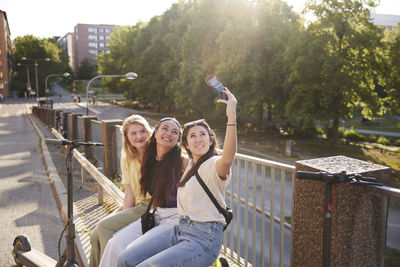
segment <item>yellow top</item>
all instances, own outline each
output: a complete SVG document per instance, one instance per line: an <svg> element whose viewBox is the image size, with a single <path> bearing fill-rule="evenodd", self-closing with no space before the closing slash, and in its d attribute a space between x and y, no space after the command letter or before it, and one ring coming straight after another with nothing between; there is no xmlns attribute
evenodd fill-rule
<svg viewBox="0 0 400 267"><path fill-rule="evenodd" d="M128 184L130 185L132 190L135 197L135 201L136 205L139 203L144 201L146 199L141 195L140 190L140 182L139 184L140 176L140 169L141 165L139 161L137 159L131 160L133 161L128 162L125 155L122 155L121 158L122 183L123 185ZM149 195L146 197L149 198Z"/></svg>

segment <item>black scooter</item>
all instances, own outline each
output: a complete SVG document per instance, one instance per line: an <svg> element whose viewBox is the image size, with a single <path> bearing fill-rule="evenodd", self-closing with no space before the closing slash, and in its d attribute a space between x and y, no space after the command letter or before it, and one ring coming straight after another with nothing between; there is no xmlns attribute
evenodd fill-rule
<svg viewBox="0 0 400 267"><path fill-rule="evenodd" d="M68 151L66 159L67 173L67 196L68 208L67 212L68 221L64 228L63 232L67 230L65 237L66 239L66 247L62 255L59 254L59 258L58 261L37 250L32 248L27 237L23 235L18 235L14 240L12 254L17 265L18 266L41 267L54 266L58 267L65 266L79 266L75 259L74 241L75 237L75 226L73 222L73 191L72 168L72 162L73 150L81 146L103 146L103 143L71 141L66 139L61 140L55 139L46 139L46 142L50 144L59 144L67 147ZM61 241L59 240L59 246Z"/></svg>

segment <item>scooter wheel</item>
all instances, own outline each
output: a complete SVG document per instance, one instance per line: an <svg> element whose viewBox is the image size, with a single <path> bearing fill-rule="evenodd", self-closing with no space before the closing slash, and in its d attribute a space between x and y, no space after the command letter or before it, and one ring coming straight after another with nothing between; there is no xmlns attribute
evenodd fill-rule
<svg viewBox="0 0 400 267"><path fill-rule="evenodd" d="M17 257L18 253L18 251L27 252L31 250L31 247L29 241L27 237L23 235L19 235L14 239L13 246L12 254L17 265L18 266L23 266Z"/></svg>

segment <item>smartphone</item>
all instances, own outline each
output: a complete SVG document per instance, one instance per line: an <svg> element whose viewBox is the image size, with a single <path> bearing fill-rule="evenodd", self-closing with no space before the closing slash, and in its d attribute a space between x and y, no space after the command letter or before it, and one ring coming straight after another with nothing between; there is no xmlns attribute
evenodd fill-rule
<svg viewBox="0 0 400 267"><path fill-rule="evenodd" d="M212 76L210 77L206 77L206 81L207 85L215 89L216 90L218 95L220 99L228 100L228 98L226 94L221 91L226 87L217 79L217 77L216 76Z"/></svg>

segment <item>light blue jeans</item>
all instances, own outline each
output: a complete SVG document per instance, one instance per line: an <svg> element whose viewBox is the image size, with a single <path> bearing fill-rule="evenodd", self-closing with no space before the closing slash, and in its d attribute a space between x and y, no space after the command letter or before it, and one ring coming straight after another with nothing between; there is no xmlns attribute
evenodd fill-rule
<svg viewBox="0 0 400 267"><path fill-rule="evenodd" d="M118 258L118 267L133 266L194 266L205 267L213 264L220 252L223 240L223 225L218 222L195 222L186 217L181 217L179 221L179 225L162 225L153 229L130 244Z"/></svg>

